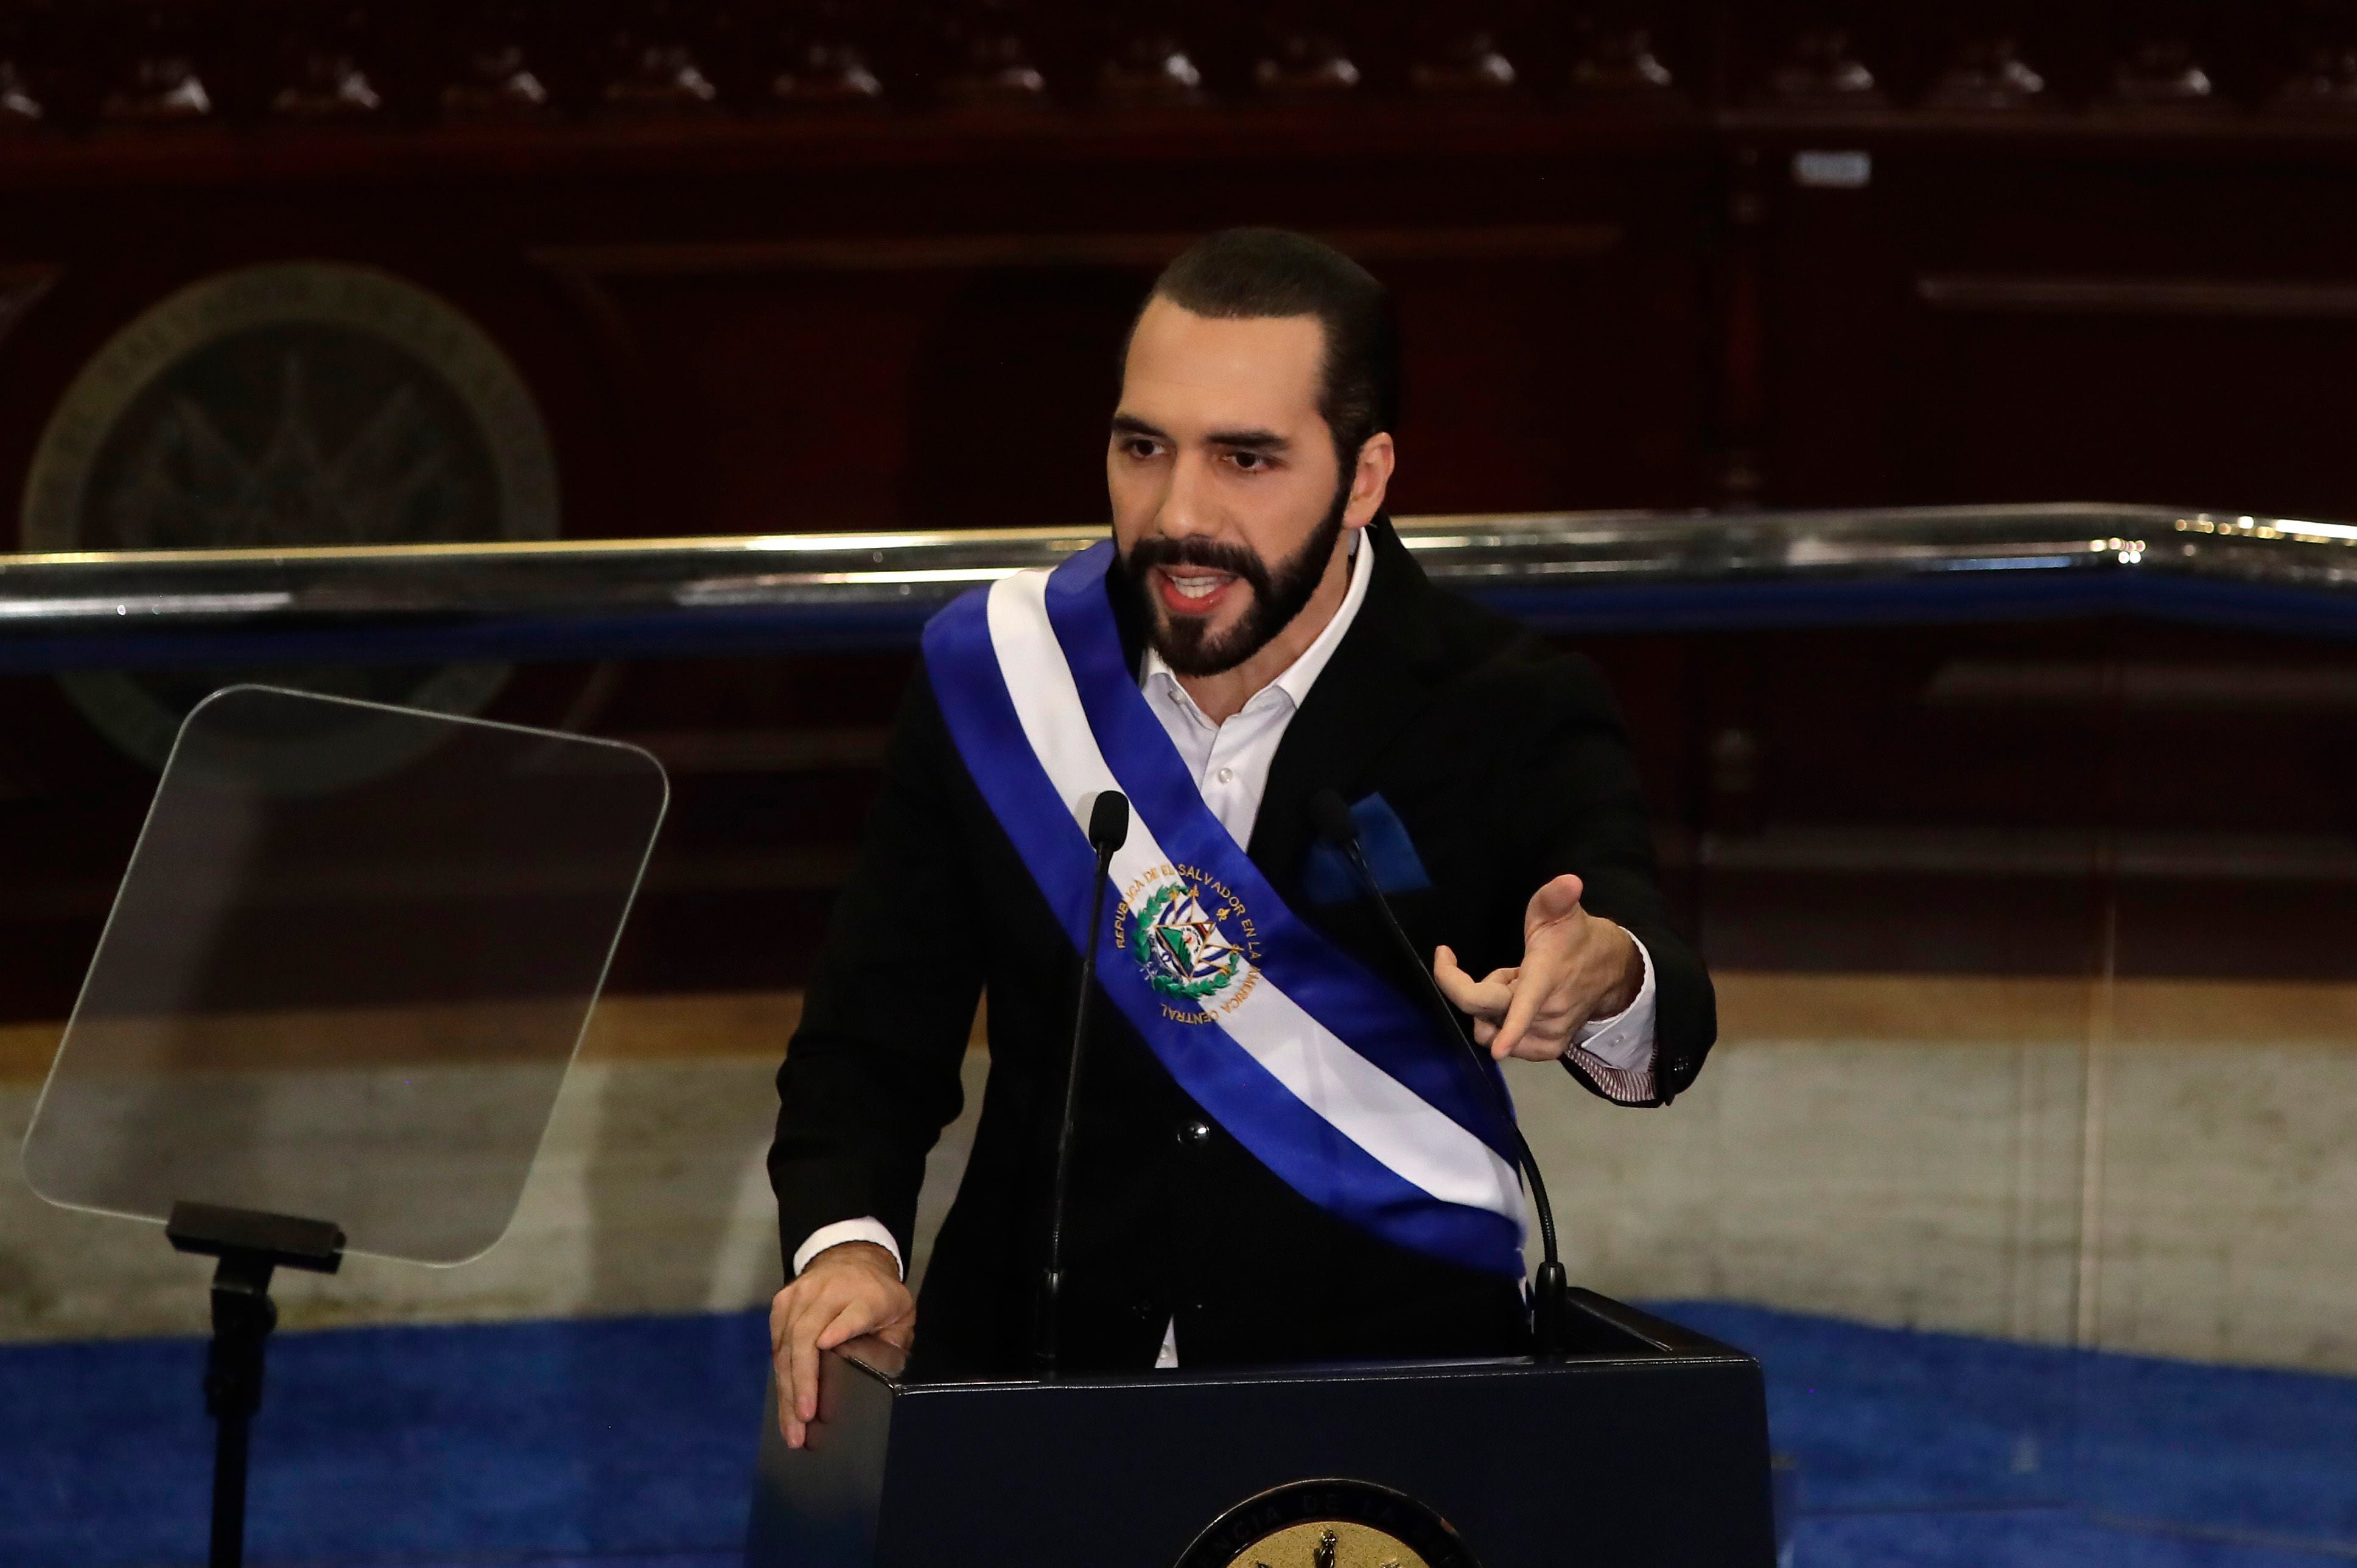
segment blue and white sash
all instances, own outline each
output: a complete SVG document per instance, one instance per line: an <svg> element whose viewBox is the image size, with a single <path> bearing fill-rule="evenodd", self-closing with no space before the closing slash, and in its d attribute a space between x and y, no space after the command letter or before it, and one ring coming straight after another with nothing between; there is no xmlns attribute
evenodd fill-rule
<svg viewBox="0 0 2357 1568"><path fill-rule="evenodd" d="M1490 1094L1425 1014L1290 911L1211 811L1141 693L1121 647L1103 582L1114 551L1108 541L1049 571L1022 572L963 596L928 623L923 645L930 679L953 741L989 805L1075 945L1085 940L1095 867L1084 824L1098 793L1118 788L1134 806L1128 840L1112 860L1110 917L1096 933L1099 985L1180 1085L1253 1155L1311 1202L1396 1244L1456 1263L1520 1280L1523 1207L1501 1115Z"/></svg>

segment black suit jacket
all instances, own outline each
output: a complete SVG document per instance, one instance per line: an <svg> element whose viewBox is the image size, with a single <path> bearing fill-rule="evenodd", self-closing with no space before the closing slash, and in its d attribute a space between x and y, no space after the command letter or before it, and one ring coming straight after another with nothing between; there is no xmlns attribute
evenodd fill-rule
<svg viewBox="0 0 2357 1568"><path fill-rule="evenodd" d="M779 1083L782 1107L770 1162L787 1258L820 1225L866 1215L883 1220L908 1256L926 1153L961 1108L960 1066L977 1002L986 992L991 1069L966 1178L935 1245L918 1314L917 1363L933 1375L1017 1373L1025 1368L1047 1219L1079 958L959 758L921 669L901 710L856 870L840 898ZM1368 530L1376 568L1361 611L1283 736L1247 852L1288 905L1411 996L1417 983L1358 903L1312 904L1301 885L1314 834L1306 802L1329 787L1353 801L1380 791L1405 824L1433 886L1394 900L1420 951L1447 941L1473 974L1520 961L1523 908L1534 888L1566 870L1585 878L1587 907L1628 927L1650 950L1657 974L1656 1085L1664 1101L1692 1082L1715 1036L1715 999L1703 966L1670 925L1655 880L1647 815L1621 725L1606 686L1587 660L1551 650L1512 622L1433 587L1385 521ZM1109 1004L1092 1009L1065 1232L1064 1363L1077 1369L1148 1366L1173 1316L1186 1364L1501 1353L1524 1343L1524 1309L1512 1284L1397 1248L1309 1204L1211 1121ZM1141 613L1116 567L1107 581L1133 660L1143 652Z"/></svg>

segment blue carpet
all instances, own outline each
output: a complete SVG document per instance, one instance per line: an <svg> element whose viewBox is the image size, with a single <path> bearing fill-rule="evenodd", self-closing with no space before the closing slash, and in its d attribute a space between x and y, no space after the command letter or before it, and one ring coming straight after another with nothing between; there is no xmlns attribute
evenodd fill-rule
<svg viewBox="0 0 2357 1568"><path fill-rule="evenodd" d="M2067 1351L1953 1335L1900 1331L1719 1303L1673 1302L1652 1309L1758 1355L1768 1379L1772 1444L1800 1464L1803 1520L1795 1558L1801 1568L1862 1565L2119 1564L2136 1568L2255 1568L2357 1559L2357 1379Z"/></svg>
<svg viewBox="0 0 2357 1568"><path fill-rule="evenodd" d="M2326 1568L2347 1560L2333 1555L2104 1522L2060 1509L1986 1512L1939 1512L1803 1517L1794 1544L1793 1568Z"/></svg>
<svg viewBox="0 0 2357 1568"><path fill-rule="evenodd" d="M681 1555L733 1553L742 1542L768 1345L761 1315L738 1315L429 1328L375 1328L274 1337L263 1410L253 1429L250 1560L256 1563L470 1562L576 1556L692 1568ZM16 1568L200 1563L210 1499L210 1431L201 1408L202 1342L166 1340L12 1348L0 1352L0 1563Z"/></svg>
<svg viewBox="0 0 2357 1568"><path fill-rule="evenodd" d="M1759 1354L1768 1372L1774 1440L1802 1468L1796 1568L2305 1568L2357 1559L2357 1379L2247 1370L1909 1333L1719 1304L1678 1302L1659 1310ZM395 1564L417 1568L734 1568L759 1419L766 1333L759 1313L725 1316L291 1334L274 1340L264 1409L255 1428L252 1561L258 1564ZM11 1568L173 1568L201 1562L211 1439L199 1400L202 1344L171 1340L0 1348L0 1563Z"/></svg>

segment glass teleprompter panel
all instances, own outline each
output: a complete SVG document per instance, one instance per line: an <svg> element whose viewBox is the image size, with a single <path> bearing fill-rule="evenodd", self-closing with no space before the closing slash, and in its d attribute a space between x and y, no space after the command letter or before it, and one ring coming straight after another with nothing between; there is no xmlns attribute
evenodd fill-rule
<svg viewBox="0 0 2357 1568"><path fill-rule="evenodd" d="M328 1220L344 1228L351 1251L443 1265L479 1256L505 1231L599 988L667 802L665 776L643 750L606 741L251 685L219 691L191 713L172 752L27 1140L24 1168L36 1190L58 1204L161 1222L183 1200Z"/></svg>

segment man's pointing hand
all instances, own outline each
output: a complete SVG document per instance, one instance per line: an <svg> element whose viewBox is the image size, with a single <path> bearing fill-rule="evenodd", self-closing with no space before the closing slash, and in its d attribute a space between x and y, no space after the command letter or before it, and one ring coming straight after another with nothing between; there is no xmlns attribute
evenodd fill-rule
<svg viewBox="0 0 2357 1568"><path fill-rule="evenodd" d="M1450 948L1437 949L1433 974L1448 1001L1473 1018L1473 1038L1501 1060L1512 1056L1538 1061L1563 1057L1582 1025L1622 1012L1634 1001L1643 983L1643 961L1634 940L1614 922L1583 909L1584 885L1578 876L1566 874L1539 887L1525 909L1525 950L1520 966L1496 970L1478 982L1459 967Z"/></svg>

